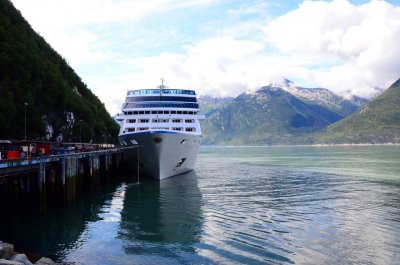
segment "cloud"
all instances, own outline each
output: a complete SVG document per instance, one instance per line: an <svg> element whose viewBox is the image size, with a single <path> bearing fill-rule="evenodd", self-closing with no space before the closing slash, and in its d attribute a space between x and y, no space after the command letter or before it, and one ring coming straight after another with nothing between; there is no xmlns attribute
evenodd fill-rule
<svg viewBox="0 0 400 265"><path fill-rule="evenodd" d="M13 4L18 8L36 31L40 34L64 57L71 63L74 68L78 68L86 64L102 62L106 62L110 54L116 48L114 47L124 41L132 41L142 29L141 22L152 17L163 17L166 13L173 12L177 10L187 10L191 8L197 8L206 7L217 0L190 0L186 1L174 0L117 0L113 1L105 0L87 0L83 1L79 0L58 1L48 0L35 1L27 0L12 0Z"/></svg>
<svg viewBox="0 0 400 265"><path fill-rule="evenodd" d="M350 90L354 93L364 96L368 94L377 86L386 87L400 77L400 61L398 57L400 51L400 7L392 5L384 1L374 0L364 5L354 5L346 0L335 0L330 2L322 1L306 1L296 9L270 22L266 28L266 41L272 45L282 54L295 57L299 55L324 56L328 59L339 59L335 65L315 64L308 78L313 82L337 91Z"/></svg>
<svg viewBox="0 0 400 265"><path fill-rule="evenodd" d="M141 79L144 84L155 84L161 76L165 77L168 83L174 86L189 88L196 88L200 94L210 94L216 96L226 95L230 93L238 94L246 88L246 85L241 86L241 91L234 91L229 85L237 82L240 77L236 73L241 71L245 72L250 67L252 58L260 52L263 48L263 44L254 41L246 40L237 40L227 37L217 37L207 39L186 47L184 53L163 53L157 56L135 58L122 60L121 64L129 68L141 69L140 73L136 73L136 78ZM244 83L248 80L243 80Z"/></svg>
<svg viewBox="0 0 400 265"><path fill-rule="evenodd" d="M217 0L134 0L86 0L52 1L11 0L33 27L66 59L93 91L105 104L111 114L118 112L128 89L152 88L158 85L161 77L165 77L170 87L195 89L200 95L225 96L235 96L245 91L265 85L278 76L286 77L303 86L320 86L339 92L349 91L362 97L374 91L374 87L387 87L400 77L400 61L398 57L400 51L400 8L384 1L373 0L367 4L356 5L346 0L320 1L305 1L290 12L277 16L272 13L276 3L255 1L233 3Z"/></svg>
<svg viewBox="0 0 400 265"><path fill-rule="evenodd" d="M138 21L150 15L155 16L172 10L196 7L206 6L216 1L214 0L189 0L185 1L175 0L138 0L134 1L128 0L117 0L113 1L105 0L87 0L83 1L79 0L60 1L46 0L37 1L25 0L12 0L15 6L23 11L24 16L27 16L30 22L39 28L68 28L79 25L92 24L98 24L122 22L133 22Z"/></svg>

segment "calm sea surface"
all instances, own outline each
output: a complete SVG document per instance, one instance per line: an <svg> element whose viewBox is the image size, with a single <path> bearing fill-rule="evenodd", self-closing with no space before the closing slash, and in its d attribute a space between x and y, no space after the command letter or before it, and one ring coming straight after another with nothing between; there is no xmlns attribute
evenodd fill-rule
<svg viewBox="0 0 400 265"><path fill-rule="evenodd" d="M160 181L142 180L140 184L125 182L116 184L84 196L71 206L64 209L51 210L46 216L21 216L1 219L0 238L9 238L15 243L61 262L73 264L400 264L400 147L384 146L380 147L202 147L195 172Z"/></svg>

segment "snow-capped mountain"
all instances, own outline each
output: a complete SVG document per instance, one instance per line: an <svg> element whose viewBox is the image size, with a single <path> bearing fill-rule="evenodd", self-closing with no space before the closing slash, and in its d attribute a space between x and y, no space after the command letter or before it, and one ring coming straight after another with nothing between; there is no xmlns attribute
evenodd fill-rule
<svg viewBox="0 0 400 265"><path fill-rule="evenodd" d="M361 98L359 101L353 102L327 89L323 88L307 88L298 86L293 82L285 78L277 78L268 85L256 90L256 92L263 89L272 89L280 88L286 91L300 99L310 104L314 104L323 106L340 114L346 116L357 110L361 103Z"/></svg>
<svg viewBox="0 0 400 265"><path fill-rule="evenodd" d="M341 97L326 89L320 88L301 88L285 78L278 82L274 82L255 90L243 93L232 100L218 105L219 107L211 110L203 125L204 136L203 140L205 144L216 144L220 143L231 144L246 144L303 143L309 141L309 134L317 131L347 116L358 109L357 105Z"/></svg>

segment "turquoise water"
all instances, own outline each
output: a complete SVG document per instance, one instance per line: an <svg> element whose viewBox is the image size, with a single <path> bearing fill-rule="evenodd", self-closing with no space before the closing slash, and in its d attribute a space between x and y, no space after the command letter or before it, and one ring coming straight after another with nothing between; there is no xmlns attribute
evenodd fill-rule
<svg viewBox="0 0 400 265"><path fill-rule="evenodd" d="M46 216L22 216L1 219L0 236L41 254L69 264L400 264L400 147L393 146L369 147L202 147L195 172L160 181L143 180L138 184L128 182L118 183L84 196L71 206L64 209L51 210Z"/></svg>

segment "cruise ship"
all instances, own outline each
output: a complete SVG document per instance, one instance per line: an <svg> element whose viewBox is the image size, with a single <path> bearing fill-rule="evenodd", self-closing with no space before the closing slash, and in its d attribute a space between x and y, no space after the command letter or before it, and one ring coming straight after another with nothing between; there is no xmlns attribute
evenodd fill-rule
<svg viewBox="0 0 400 265"><path fill-rule="evenodd" d="M122 106L122 112L116 117L121 123L119 137L120 144L124 146L139 145L140 154L139 163L141 175L145 175L159 180L187 172L193 170L201 140L201 133L200 120L204 119L204 115L200 115L195 91L191 90L171 89L165 86L162 79L161 85L155 89L128 90L126 99ZM138 159L134 150L126 158L132 160L132 164L136 164L134 161Z"/></svg>

